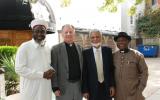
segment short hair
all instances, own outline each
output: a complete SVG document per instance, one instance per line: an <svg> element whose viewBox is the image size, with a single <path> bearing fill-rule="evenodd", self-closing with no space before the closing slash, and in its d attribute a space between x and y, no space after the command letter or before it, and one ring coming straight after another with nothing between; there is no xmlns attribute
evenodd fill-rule
<svg viewBox="0 0 160 100"><path fill-rule="evenodd" d="M102 39L102 32L100 30L96 29L93 29L89 31L89 38L91 38L91 34L94 33L99 33Z"/></svg>
<svg viewBox="0 0 160 100"><path fill-rule="evenodd" d="M66 27L71 27L74 31L75 29L75 27L73 25L69 24L66 24L62 26L61 31Z"/></svg>

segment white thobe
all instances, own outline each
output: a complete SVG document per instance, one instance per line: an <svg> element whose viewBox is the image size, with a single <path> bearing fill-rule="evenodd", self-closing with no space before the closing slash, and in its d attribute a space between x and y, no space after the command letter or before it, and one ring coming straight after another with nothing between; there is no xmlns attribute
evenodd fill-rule
<svg viewBox="0 0 160 100"><path fill-rule="evenodd" d="M33 39L29 41L22 44L19 48L17 52L15 64L15 70L20 76L20 96L21 100L51 100L52 97L51 80L44 79L43 77L43 73L49 69L53 68L50 65L50 49L46 46L40 47L42 46L38 45Z"/></svg>

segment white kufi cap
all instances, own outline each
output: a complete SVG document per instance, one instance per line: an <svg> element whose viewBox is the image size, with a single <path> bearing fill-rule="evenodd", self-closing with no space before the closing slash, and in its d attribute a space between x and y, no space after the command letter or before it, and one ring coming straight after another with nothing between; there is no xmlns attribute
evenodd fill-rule
<svg viewBox="0 0 160 100"><path fill-rule="evenodd" d="M44 20L39 19L35 19L31 21L31 25L30 23L32 30L35 26L39 25L43 25L47 30L48 28L48 22Z"/></svg>

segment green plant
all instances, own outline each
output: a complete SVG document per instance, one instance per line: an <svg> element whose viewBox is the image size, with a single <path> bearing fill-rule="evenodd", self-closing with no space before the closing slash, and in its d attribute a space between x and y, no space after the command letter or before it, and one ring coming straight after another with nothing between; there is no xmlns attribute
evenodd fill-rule
<svg viewBox="0 0 160 100"><path fill-rule="evenodd" d="M160 7L159 9L153 10L154 11L150 10L149 13L144 16L139 18L137 21L137 28L138 32L140 32L144 33L145 36L152 37L156 37L160 35Z"/></svg>
<svg viewBox="0 0 160 100"><path fill-rule="evenodd" d="M101 3L100 7L98 7L100 11L103 11L114 12L118 11L118 5L125 2L130 2L130 0L98 0L101 2L97 4L100 4ZM128 11L129 15L134 15L136 13L137 5L141 4L143 1L149 1L147 0L132 0L132 2L133 2L131 7L127 10L130 10ZM61 0L61 7L67 7L71 5L73 0ZM30 2L34 3L36 3L34 2L38 0L34 0Z"/></svg>
<svg viewBox="0 0 160 100"><path fill-rule="evenodd" d="M2 64L1 64L3 67L5 71L5 78L6 82L5 85L6 95L10 95L18 92L17 86L19 83L19 76L16 74L15 69L15 56L7 57L9 56L4 55L2 57L1 55L1 60Z"/></svg>
<svg viewBox="0 0 160 100"><path fill-rule="evenodd" d="M5 55L9 56L9 57L14 55L16 53L17 49L17 47L15 46L0 46L0 53L2 56Z"/></svg>
<svg viewBox="0 0 160 100"><path fill-rule="evenodd" d="M9 57L13 56L16 52L17 51L17 47L15 46L0 46L0 59L3 59L2 58L2 56L6 56ZM1 62L2 60L0 60L0 67L3 66L1 64L3 63Z"/></svg>
<svg viewBox="0 0 160 100"><path fill-rule="evenodd" d="M6 55L2 56L2 59L1 59L3 67L5 71L5 74L8 76L5 76L5 79L13 81L18 81L18 76L15 71L15 56L9 57L8 57Z"/></svg>

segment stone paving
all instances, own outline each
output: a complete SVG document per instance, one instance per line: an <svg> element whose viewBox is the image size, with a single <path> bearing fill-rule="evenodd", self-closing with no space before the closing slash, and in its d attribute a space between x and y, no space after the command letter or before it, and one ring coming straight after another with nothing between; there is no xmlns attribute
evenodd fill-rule
<svg viewBox="0 0 160 100"><path fill-rule="evenodd" d="M146 63L147 61L149 71L149 75L148 79L147 86L144 91L144 95L146 98L146 100L160 100L160 58L146 58Z"/></svg>
<svg viewBox="0 0 160 100"><path fill-rule="evenodd" d="M146 98L146 100L160 100L160 58L146 58L146 61L149 67L148 66L149 72L149 76L147 84L147 86L144 91L143 93ZM19 100L19 94L14 94L16 95L9 96L5 99L7 100ZM53 95L53 100L55 100L54 97Z"/></svg>

